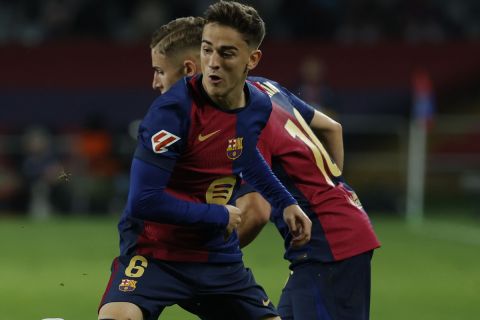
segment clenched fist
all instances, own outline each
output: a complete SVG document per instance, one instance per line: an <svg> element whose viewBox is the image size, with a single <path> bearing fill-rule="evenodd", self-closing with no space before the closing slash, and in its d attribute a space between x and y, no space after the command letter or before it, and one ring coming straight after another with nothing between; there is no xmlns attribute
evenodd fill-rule
<svg viewBox="0 0 480 320"><path fill-rule="evenodd" d="M233 232L240 224L242 220L241 218L242 214L242 211L238 208L234 206L230 205L226 205L225 207L227 208L229 215L229 222L226 228L225 236L225 240L228 239Z"/></svg>

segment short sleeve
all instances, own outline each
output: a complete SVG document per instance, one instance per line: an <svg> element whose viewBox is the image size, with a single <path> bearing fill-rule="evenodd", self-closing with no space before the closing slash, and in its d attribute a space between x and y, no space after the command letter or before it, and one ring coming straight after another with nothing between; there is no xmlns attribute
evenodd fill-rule
<svg viewBox="0 0 480 320"><path fill-rule="evenodd" d="M289 100L294 107L298 110L307 123L309 123L312 121L315 111L315 109L311 106L286 89L282 87L282 92L286 95L288 96Z"/></svg>
<svg viewBox="0 0 480 320"><path fill-rule="evenodd" d="M313 118L315 110L314 108L298 97L287 89L282 86L278 83L270 80L266 80L272 85L275 86L280 93L285 97L286 97L292 106L299 111L303 118L309 123L310 123ZM272 98L275 99L275 96Z"/></svg>

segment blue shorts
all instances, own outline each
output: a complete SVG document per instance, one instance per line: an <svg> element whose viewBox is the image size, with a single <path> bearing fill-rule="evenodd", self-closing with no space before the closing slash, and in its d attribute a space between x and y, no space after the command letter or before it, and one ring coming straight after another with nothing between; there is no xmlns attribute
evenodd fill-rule
<svg viewBox="0 0 480 320"><path fill-rule="evenodd" d="M337 320L341 319L358 320L368 320L370 307L371 265L372 251L364 253L341 261L327 263L313 262L297 265L293 270L281 295L278 310L282 320L300 319L319 320Z"/></svg>
<svg viewBox="0 0 480 320"><path fill-rule="evenodd" d="M118 256L112 264L112 271L110 279L101 302L100 307L109 302L129 302L141 307L146 320L156 320L166 306L196 301L188 311L202 313L198 315L210 319L237 319L237 312L242 315L241 319L261 319L267 316L273 316L278 314L262 287L258 285L249 269L245 268L242 262L226 264L173 262L163 261L141 256ZM206 305L213 306L205 311L197 307Z"/></svg>

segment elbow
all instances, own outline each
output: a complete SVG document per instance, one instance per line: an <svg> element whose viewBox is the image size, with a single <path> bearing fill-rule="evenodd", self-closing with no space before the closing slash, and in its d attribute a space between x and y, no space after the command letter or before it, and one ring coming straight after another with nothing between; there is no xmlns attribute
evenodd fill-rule
<svg viewBox="0 0 480 320"><path fill-rule="evenodd" d="M125 210L129 212L130 212L131 216L139 219L142 213L142 209L141 211L142 206L140 204L140 200L138 196L133 195L129 195Z"/></svg>
<svg viewBox="0 0 480 320"><path fill-rule="evenodd" d="M270 208L268 208L260 206L256 206L255 204L251 203L243 208L243 219L251 221L251 224L260 227L262 227L269 222L270 216Z"/></svg>
<svg viewBox="0 0 480 320"><path fill-rule="evenodd" d="M343 128L341 124L339 122L332 120L332 131L338 134L342 134L343 132Z"/></svg>
<svg viewBox="0 0 480 320"><path fill-rule="evenodd" d="M131 214L134 217L140 218L144 216L144 214L148 211L149 205L151 202L149 195L142 193L131 193L129 195L127 203L126 208Z"/></svg>
<svg viewBox="0 0 480 320"><path fill-rule="evenodd" d="M264 225L269 222L271 208L269 203L258 193L250 193L238 199L237 200L236 205L242 210L243 214L242 219L251 221L254 225Z"/></svg>
<svg viewBox="0 0 480 320"><path fill-rule="evenodd" d="M333 120L330 121L332 121L329 126L328 131L327 131L323 134L326 136L334 137L337 139L343 139L343 128L341 124L340 123Z"/></svg>
<svg viewBox="0 0 480 320"><path fill-rule="evenodd" d="M259 225L263 226L269 222L270 215L270 211L264 210L263 210L259 212L258 211L256 215L257 225Z"/></svg>

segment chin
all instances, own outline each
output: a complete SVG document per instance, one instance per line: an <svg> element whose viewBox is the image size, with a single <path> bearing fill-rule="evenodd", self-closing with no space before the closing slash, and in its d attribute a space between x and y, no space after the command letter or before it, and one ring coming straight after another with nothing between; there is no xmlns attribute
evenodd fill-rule
<svg viewBox="0 0 480 320"><path fill-rule="evenodd" d="M214 96L220 96L224 95L224 90L223 89L213 85L207 85L205 88L206 91L209 95Z"/></svg>

